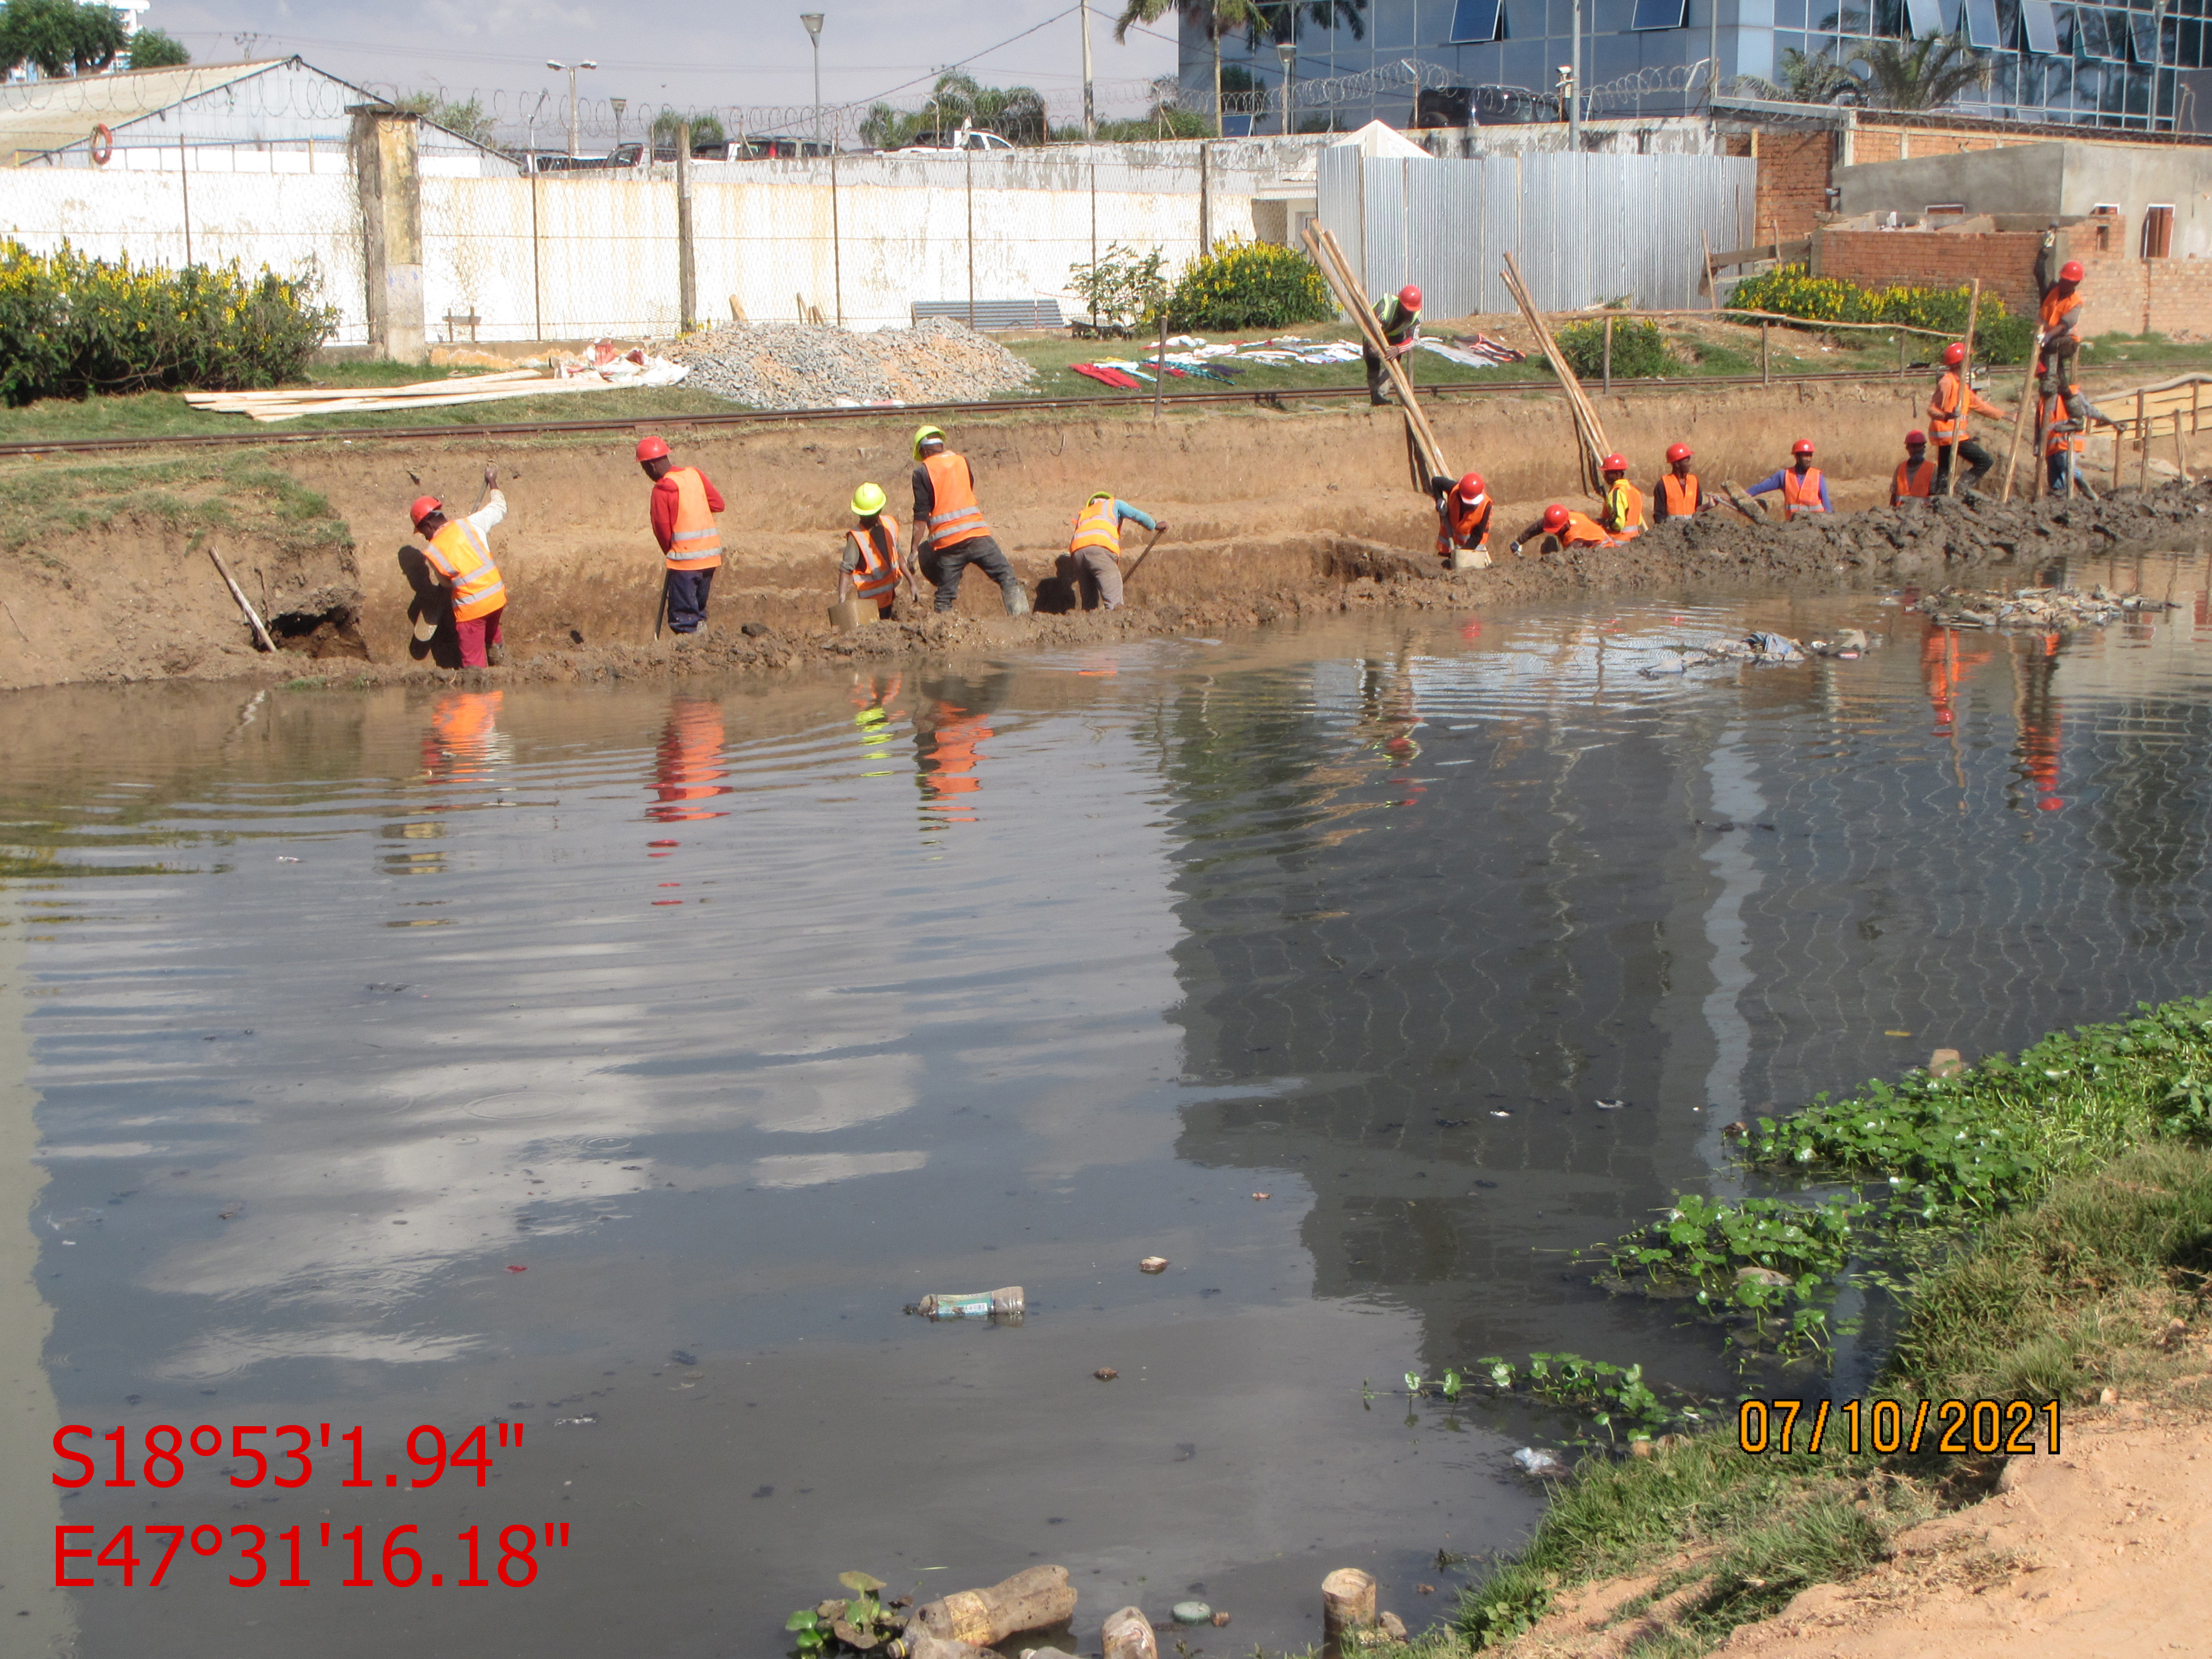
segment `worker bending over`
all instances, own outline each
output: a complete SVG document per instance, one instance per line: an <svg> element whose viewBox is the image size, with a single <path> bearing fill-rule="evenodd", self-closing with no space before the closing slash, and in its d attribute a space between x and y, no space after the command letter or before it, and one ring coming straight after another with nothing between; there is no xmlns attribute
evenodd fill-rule
<svg viewBox="0 0 2212 1659"><path fill-rule="evenodd" d="M669 627L679 637L694 634L704 622L713 578L721 562L721 538L714 515L725 508L724 499L697 468L674 466L665 440L649 434L636 446L636 459L653 485L650 503L650 522L665 562L664 599Z"/></svg>
<svg viewBox="0 0 2212 1659"><path fill-rule="evenodd" d="M1793 464L1750 488L1748 494L1754 496L1779 490L1782 494L1785 519L1794 519L1802 514L1832 511L1824 475L1811 465L1815 447L1808 441L1800 439L1792 446Z"/></svg>
<svg viewBox="0 0 2212 1659"><path fill-rule="evenodd" d="M1118 559L1121 551L1120 526L1123 521L1135 522L1145 530L1164 534L1169 526L1107 491L1095 492L1075 517L1064 574L1079 586L1085 609L1117 610L1122 605L1122 578Z"/></svg>
<svg viewBox="0 0 2212 1659"><path fill-rule="evenodd" d="M898 522L885 510L888 500L882 488L871 482L858 486L850 505L858 522L848 533L842 549L837 596L840 602L858 599L876 605L880 620L891 619L902 574L907 577L909 591L918 601L919 591L911 568L901 566Z"/></svg>
<svg viewBox="0 0 2212 1659"><path fill-rule="evenodd" d="M1694 453L1687 444L1676 442L1665 452L1669 471L1660 477L1653 491L1654 515L1656 520L1692 517L1707 507L1697 475L1688 470Z"/></svg>
<svg viewBox="0 0 2212 1659"><path fill-rule="evenodd" d="M934 611L942 614L955 607L964 568L974 563L1000 586L1006 615L1023 616L1031 609L1025 592L982 516L976 497L972 468L965 458L948 449L941 428L925 425L915 434L913 452L916 463L912 476L915 551L922 571L935 585Z"/></svg>
<svg viewBox="0 0 2212 1659"><path fill-rule="evenodd" d="M1616 542L1625 542L1640 534L1645 525L1644 495L1627 479L1628 464L1624 456L1615 453L1604 458L1601 468L1604 479L1604 495L1600 517L1601 523Z"/></svg>
<svg viewBox="0 0 2212 1659"><path fill-rule="evenodd" d="M1889 503L1893 508L1907 499L1929 499L1940 477L1936 465L1926 459L1928 434L1917 428L1907 433L1905 441L1908 458L1895 469Z"/></svg>
<svg viewBox="0 0 2212 1659"><path fill-rule="evenodd" d="M488 533L505 518L507 505L496 485L496 467L486 467L484 505L465 519L447 519L440 499L426 495L413 501L410 513L416 534L425 538L424 556L435 580L451 589L451 615L464 667L483 668L505 662L501 622L507 598L503 580L489 548Z"/></svg>
<svg viewBox="0 0 2212 1659"><path fill-rule="evenodd" d="M1492 563L1487 544L1493 506L1481 476L1471 471L1455 483L1445 477L1432 478L1430 488L1437 501L1438 516L1437 555L1445 571L1459 568L1484 568ZM1468 552L1474 556L1459 566L1455 564L1455 552Z"/></svg>
<svg viewBox="0 0 2212 1659"><path fill-rule="evenodd" d="M1930 432L1936 447L1935 490L1943 493L1952 479L1954 449L1972 469L1963 487L1969 492L1974 491L1994 464L1994 458L1968 434L1966 422L1969 412L1978 412L1999 419L2007 418L2003 412L1981 398L1966 381L1964 363L1967 349L1963 343L1954 342L1947 346L1942 355L1944 371L1928 406Z"/></svg>
<svg viewBox="0 0 2212 1659"><path fill-rule="evenodd" d="M1422 295L1419 288L1408 283L1396 293L1374 302L1373 309L1390 358L1401 360L1407 356L1418 339ZM1383 356L1377 354L1372 345L1363 343L1363 356L1371 405L1381 406L1396 400L1395 390L1389 383L1385 371Z"/></svg>
<svg viewBox="0 0 2212 1659"><path fill-rule="evenodd" d="M2048 493L2056 497L2073 495L2078 465L2076 458L2087 447L2081 434L2086 422L2072 414L2065 391L2054 388L2039 394L2037 422L2038 439L2045 465ZM2087 404L2075 390L2073 400Z"/></svg>
<svg viewBox="0 0 2212 1659"><path fill-rule="evenodd" d="M1548 506L1540 519L1529 526L1510 544L1510 550L1517 556L1522 552L1523 546L1540 536L1556 537L1564 547L1601 547L1616 545L1615 541L1597 521L1559 502Z"/></svg>

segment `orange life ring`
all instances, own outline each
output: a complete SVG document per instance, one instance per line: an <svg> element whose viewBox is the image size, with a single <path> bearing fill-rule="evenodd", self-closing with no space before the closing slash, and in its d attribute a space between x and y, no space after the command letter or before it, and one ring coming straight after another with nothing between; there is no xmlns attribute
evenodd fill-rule
<svg viewBox="0 0 2212 1659"><path fill-rule="evenodd" d="M95 165L101 167L107 165L113 153L113 135L109 126L103 123L96 125L93 130L90 143L90 155Z"/></svg>

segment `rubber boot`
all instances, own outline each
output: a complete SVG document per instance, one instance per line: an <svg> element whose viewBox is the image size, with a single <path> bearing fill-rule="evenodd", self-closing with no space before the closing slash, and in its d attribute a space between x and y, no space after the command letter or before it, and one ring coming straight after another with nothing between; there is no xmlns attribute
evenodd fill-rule
<svg viewBox="0 0 2212 1659"><path fill-rule="evenodd" d="M1002 584L1002 595L1006 613L1009 617L1018 617L1030 614L1032 608L1027 592L1019 580Z"/></svg>

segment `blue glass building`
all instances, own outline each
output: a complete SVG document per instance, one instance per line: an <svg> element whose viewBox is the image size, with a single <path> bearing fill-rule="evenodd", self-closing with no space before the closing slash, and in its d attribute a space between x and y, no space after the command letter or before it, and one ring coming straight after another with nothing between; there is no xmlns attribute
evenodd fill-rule
<svg viewBox="0 0 2212 1659"><path fill-rule="evenodd" d="M2202 131L2212 126L2212 111L2198 108L2197 71L2212 59L2207 22L2212 0L2135 0L2131 6L2096 6L2057 0L1583 0L1583 112L1589 118L1680 113L1704 107L1713 58L1724 97L1740 76L1786 85L1784 53L1791 49L1848 62L1874 43L1958 29L1991 61L1990 84L1963 93L1950 107L1964 116L2144 131ZM1357 125L1377 116L1395 125L1458 125L1450 113L1470 107L1476 121L1559 118L1553 91L1571 54L1573 0L1365 0L1363 39L1343 24L1321 30L1303 18L1297 45L1295 125ZM1228 81L1279 95L1285 75L1273 40L1248 41L1240 33L1222 42ZM1191 96L1211 95L1211 52L1202 29L1183 22L1179 74ZM1252 131L1279 131L1280 103L1273 99ZM1428 90L1415 120L1415 82Z"/></svg>

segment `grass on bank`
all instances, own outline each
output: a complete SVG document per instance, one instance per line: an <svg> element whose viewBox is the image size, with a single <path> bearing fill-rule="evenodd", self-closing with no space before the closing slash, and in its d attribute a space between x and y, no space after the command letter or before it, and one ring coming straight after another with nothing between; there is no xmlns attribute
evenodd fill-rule
<svg viewBox="0 0 2212 1659"><path fill-rule="evenodd" d="M2129 1020L2051 1036L2013 1060L1998 1055L1951 1080L1916 1076L1757 1127L1748 1155L1815 1173L1898 1173L1900 1206L1929 1199L1920 1265L1899 1284L1906 1317L1875 1392L1902 1400L1987 1399L2093 1404L2104 1387L2155 1391L2181 1370L2174 1336L2205 1310L2212 1263L2212 1000L2173 1003ZM1739 1626L1770 1616L1809 1584L1853 1578L1881 1559L1894 1532L1980 1492L1995 1460L1850 1452L1838 1435L1813 1456L1808 1413L1793 1455L1741 1453L1733 1421L1638 1459L1587 1458L1563 1486L1526 1548L1464 1596L1455 1623L1424 1635L1413 1659L1504 1645L1577 1587L1618 1575L1659 1571L1658 1583L1617 1616L1650 1619L1625 1650L1632 1659L1680 1659L1712 1650Z"/></svg>
<svg viewBox="0 0 2212 1659"><path fill-rule="evenodd" d="M133 517L158 522L195 549L209 536L255 535L284 550L304 554L351 547L350 529L325 498L256 452L224 449L167 459L143 457L64 464L31 459L0 465L0 550L53 562L39 550Z"/></svg>

